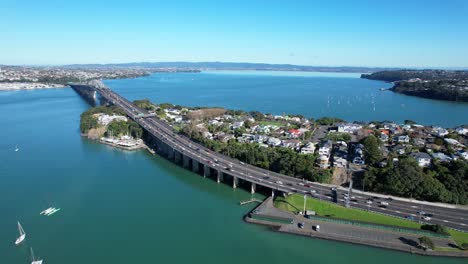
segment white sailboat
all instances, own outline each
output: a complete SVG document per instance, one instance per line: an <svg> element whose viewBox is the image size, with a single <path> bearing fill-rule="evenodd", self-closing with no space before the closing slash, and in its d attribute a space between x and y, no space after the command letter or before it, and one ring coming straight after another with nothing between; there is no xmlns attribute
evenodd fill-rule
<svg viewBox="0 0 468 264"><path fill-rule="evenodd" d="M35 258L34 253L32 247L30 248L31 252L31 257L32 259L31 264L42 264L43 260L42 259L40 260Z"/></svg>
<svg viewBox="0 0 468 264"><path fill-rule="evenodd" d="M15 244L16 245L21 244L19 243L23 242L26 236L26 234L23 229L19 221L18 222L18 228L20 236L16 239Z"/></svg>

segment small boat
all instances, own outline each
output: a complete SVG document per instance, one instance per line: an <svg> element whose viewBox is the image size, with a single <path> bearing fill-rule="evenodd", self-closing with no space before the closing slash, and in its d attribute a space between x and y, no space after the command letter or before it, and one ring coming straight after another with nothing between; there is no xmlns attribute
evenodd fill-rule
<svg viewBox="0 0 468 264"><path fill-rule="evenodd" d="M55 209L56 208L50 207L40 212L41 215L46 215L51 212L51 211Z"/></svg>
<svg viewBox="0 0 468 264"><path fill-rule="evenodd" d="M18 146L16 144L15 148L15 152L18 152L19 150Z"/></svg>
<svg viewBox="0 0 468 264"><path fill-rule="evenodd" d="M19 221L18 222L18 228L20 236L16 239L15 244L16 245L21 244L19 243L23 242L26 236L26 234L23 229Z"/></svg>
<svg viewBox="0 0 468 264"><path fill-rule="evenodd" d="M52 210L44 214L47 216L50 216L61 210L60 208L53 208Z"/></svg>
<svg viewBox="0 0 468 264"><path fill-rule="evenodd" d="M31 264L42 264L43 262L42 258L41 260L35 258L34 253L32 247L30 249L31 253L31 257L32 259Z"/></svg>

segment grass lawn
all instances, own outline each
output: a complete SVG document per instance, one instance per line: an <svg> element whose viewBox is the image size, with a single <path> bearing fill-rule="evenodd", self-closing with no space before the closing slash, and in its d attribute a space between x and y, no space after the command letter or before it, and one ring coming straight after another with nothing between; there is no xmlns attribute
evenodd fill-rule
<svg viewBox="0 0 468 264"><path fill-rule="evenodd" d="M306 205L306 209L315 211L318 216L322 216L348 220L352 220L371 223L388 225L409 228L420 229L421 225L415 222L398 218L392 217L357 209L349 208L307 197ZM285 198L281 197L277 197L274 204L277 208L295 213L303 210L303 206L304 200L303 195L294 194ZM448 231L454 240L458 245L462 245L464 243L468 243L468 233L448 229Z"/></svg>
<svg viewBox="0 0 468 264"><path fill-rule="evenodd" d="M276 126L280 127L285 125L284 123L276 121L259 121L258 123L261 125L269 125Z"/></svg>
<svg viewBox="0 0 468 264"><path fill-rule="evenodd" d="M348 208L327 202L321 201L307 197L306 209L315 211L318 216L322 216L348 220L352 220L364 222L388 225L419 229L421 225L411 221L387 216L358 209ZM293 194L286 198L278 197L275 202L275 206L281 209L293 212L302 211L304 199L302 195Z"/></svg>
<svg viewBox="0 0 468 264"><path fill-rule="evenodd" d="M448 231L457 244L457 245L461 246L464 243L468 243L468 233L458 231L450 229L448 229Z"/></svg>

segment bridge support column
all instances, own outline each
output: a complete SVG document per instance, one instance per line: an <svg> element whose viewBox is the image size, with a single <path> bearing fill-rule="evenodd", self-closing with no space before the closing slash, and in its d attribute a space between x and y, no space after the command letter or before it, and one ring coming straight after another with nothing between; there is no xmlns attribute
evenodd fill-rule
<svg viewBox="0 0 468 264"><path fill-rule="evenodd" d="M180 153L179 153L176 151L174 151L174 157L175 163L179 163L180 161Z"/></svg>
<svg viewBox="0 0 468 264"><path fill-rule="evenodd" d="M237 188L238 182L238 178L234 176L233 177L233 188Z"/></svg>
<svg viewBox="0 0 468 264"><path fill-rule="evenodd" d="M217 172L217 183L220 183L222 176L222 172L223 171L219 170Z"/></svg>
<svg viewBox="0 0 468 264"><path fill-rule="evenodd" d="M175 150L172 148L171 147L168 151L168 158L171 159L175 160Z"/></svg>
<svg viewBox="0 0 468 264"><path fill-rule="evenodd" d="M274 189L272 189L271 196L273 199L274 197Z"/></svg>
<svg viewBox="0 0 468 264"><path fill-rule="evenodd" d="M182 154L181 153L183 161L183 166L184 168L188 168L189 166L189 157L186 156Z"/></svg>
<svg viewBox="0 0 468 264"><path fill-rule="evenodd" d="M194 172L198 172L199 170L199 165L198 161L192 159L192 169Z"/></svg>
<svg viewBox="0 0 468 264"><path fill-rule="evenodd" d="M256 190L256 184L255 183L251 183L251 194L254 194Z"/></svg>
<svg viewBox="0 0 468 264"><path fill-rule="evenodd" d="M205 164L204 167L204 177L207 178L205 177L209 176L210 172L210 167L209 166Z"/></svg>

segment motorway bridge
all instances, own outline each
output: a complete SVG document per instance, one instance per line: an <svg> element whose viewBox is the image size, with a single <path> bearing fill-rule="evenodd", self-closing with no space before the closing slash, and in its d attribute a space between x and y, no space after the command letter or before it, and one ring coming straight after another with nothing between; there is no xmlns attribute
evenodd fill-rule
<svg viewBox="0 0 468 264"><path fill-rule="evenodd" d="M87 84L70 84L72 88L89 102L96 100L96 94L100 95L103 102L116 105L125 111L127 115L141 126L148 135L146 139L148 145L156 150L160 154L175 162L180 164L184 167L209 177L215 177L218 183L222 181L231 184L235 188L241 183L250 185L250 189L253 194L257 187L270 190L272 194L279 193L298 193L339 204L370 211L402 218L411 218L415 221L420 221L433 224L437 223L455 229L468 232L468 208L460 206L441 205L388 197L374 194L353 191L348 195L350 200L346 201L344 196L350 191L344 188L332 188L327 185L305 181L249 165L221 154L214 152L207 148L178 133L167 123L145 110L140 108L107 87L102 82L94 81ZM420 211L430 215L430 220L423 220ZM382 202L389 203L385 206L381 206Z"/></svg>

